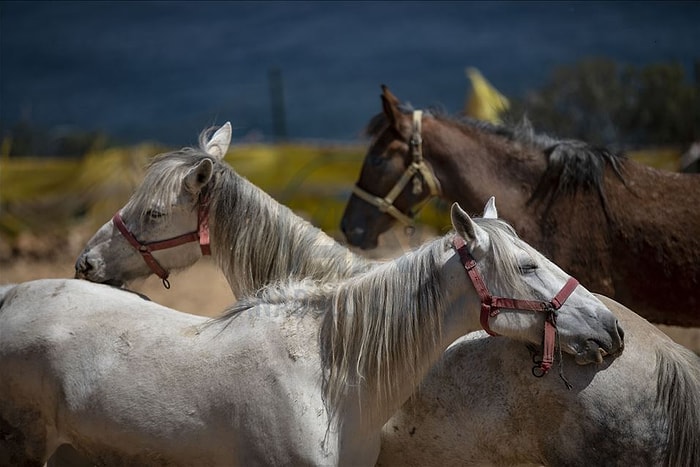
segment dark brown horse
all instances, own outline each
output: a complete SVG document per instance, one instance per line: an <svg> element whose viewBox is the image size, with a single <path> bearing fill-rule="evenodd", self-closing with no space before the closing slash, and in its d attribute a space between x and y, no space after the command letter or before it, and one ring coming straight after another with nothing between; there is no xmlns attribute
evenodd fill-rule
<svg viewBox="0 0 700 467"><path fill-rule="evenodd" d="M350 244L364 248L375 248L378 236L397 222L409 223L413 209L435 193L448 201L456 201L470 212L477 213L492 194L499 203L499 215L511 223L524 239L578 279L589 289L614 298L653 322L684 326L700 326L700 205L700 175L675 173L653 169L606 150L573 140L562 140L535 134L527 122L512 128L430 113L419 113L403 105L383 86L383 112L372 119L366 130L372 139L357 184L345 210L341 226Z"/></svg>

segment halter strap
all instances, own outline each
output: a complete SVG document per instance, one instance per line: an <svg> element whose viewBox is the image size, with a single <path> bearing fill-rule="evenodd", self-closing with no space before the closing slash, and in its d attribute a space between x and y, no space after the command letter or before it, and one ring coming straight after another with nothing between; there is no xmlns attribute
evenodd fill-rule
<svg viewBox="0 0 700 467"><path fill-rule="evenodd" d="M409 144L411 152L412 161L387 195L383 197L371 194L357 185L353 186L353 193L363 200L376 207L382 212L390 215L406 226L413 226L413 217L431 198L439 195L438 182L430 168L424 161L422 153L422 110L414 110L413 115L413 131ZM394 202L411 180L419 172L429 191L430 196L417 205L408 215L404 213L394 206Z"/></svg>
<svg viewBox="0 0 700 467"><path fill-rule="evenodd" d="M547 373L553 364L556 335L556 312L564 303L580 283L574 278L570 277L562 288L549 302L534 300L525 300L501 297L491 295L476 266L476 262L466 247L466 242L457 234L453 239L453 244L459 255L462 263L481 300L480 322L484 330L491 336L499 335L491 330L489 324L489 318L497 315L502 308L507 309L542 312L546 313L544 328L543 345L543 357L538 367L533 368L533 375L542 376ZM539 374L534 371L539 370Z"/></svg>
<svg viewBox="0 0 700 467"><path fill-rule="evenodd" d="M148 267L162 280L163 284L166 289L170 289L170 284L168 280L169 272L160 265L151 252L175 247L192 242L199 242L201 251L203 255L211 255L210 243L209 222L209 196L205 195L200 198L198 209L198 230L180 235L169 239L150 242L140 242L127 227L119 211L112 218L113 223L122 235L142 256Z"/></svg>

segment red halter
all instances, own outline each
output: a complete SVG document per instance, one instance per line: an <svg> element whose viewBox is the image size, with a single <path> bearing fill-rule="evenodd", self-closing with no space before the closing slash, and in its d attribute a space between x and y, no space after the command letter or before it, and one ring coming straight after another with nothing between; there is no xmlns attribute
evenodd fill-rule
<svg viewBox="0 0 700 467"><path fill-rule="evenodd" d="M202 254L207 255L211 254L210 247L209 224L208 214L209 212L209 200L208 196L204 196L200 201L198 209L198 231L187 233L170 239L145 243L140 242L127 228L119 212L114 215L112 219L113 223L130 244L139 252L150 269L154 273L163 281L163 285L167 289L171 288L168 280L169 272L162 267L151 253L153 251L167 249L191 242L199 242Z"/></svg>
<svg viewBox="0 0 700 467"><path fill-rule="evenodd" d="M575 278L570 277L562 288L551 301L547 302L534 300L523 300L493 296L489 292L476 267L476 262L467 249L465 241L459 236L454 236L453 244L458 253L468 275L481 299L481 308L480 321L483 328L488 334L494 336L498 335L490 329L488 322L489 317L497 316L501 308L510 309L542 312L546 313L544 328L543 357L538 367L533 368L534 376L542 376L548 372L552 365L554 358L554 354L556 331L556 312L564 303L579 284Z"/></svg>

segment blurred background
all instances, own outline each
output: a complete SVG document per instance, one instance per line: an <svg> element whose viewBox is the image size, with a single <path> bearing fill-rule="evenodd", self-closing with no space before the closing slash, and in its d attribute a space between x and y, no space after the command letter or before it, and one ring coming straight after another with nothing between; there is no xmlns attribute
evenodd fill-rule
<svg viewBox="0 0 700 467"><path fill-rule="evenodd" d="M464 69L475 66L509 101L527 106L539 125L554 125L553 111L565 116L556 131L617 144L669 143L687 135L697 120L698 97L688 90L697 85L700 54L699 2L520 2L186 2L127 2L3 1L0 5L2 68L0 122L3 136L14 135L11 154L77 155L79 134L97 144L132 144L148 140L176 146L195 142L197 130L229 119L235 124L237 142L271 142L279 140L357 142L364 124L379 110L379 85L386 84L401 98L421 107L435 105L451 112L462 111L468 84Z"/></svg>
<svg viewBox="0 0 700 467"><path fill-rule="evenodd" d="M692 145L700 139L700 2L440 2L225 2L187 1L131 2L1 1L0 12L0 283L72 274L73 261L87 239L123 205L140 181L148 159L158 153L195 144L200 130L231 120L234 140L226 159L236 170L342 242L338 223L366 150L363 128L380 109L380 84L386 84L398 98L419 108L435 107L447 112L507 123L527 115L538 131L610 146L652 166L674 171L692 170ZM449 221L439 200L420 213L420 236L442 231ZM163 295L157 280L145 288L163 303L188 310L180 295ZM222 298L209 306L212 313L229 300L224 280L216 270L207 285L222 289ZM410 241L399 231L386 236L398 246ZM178 290L197 286L183 275Z"/></svg>

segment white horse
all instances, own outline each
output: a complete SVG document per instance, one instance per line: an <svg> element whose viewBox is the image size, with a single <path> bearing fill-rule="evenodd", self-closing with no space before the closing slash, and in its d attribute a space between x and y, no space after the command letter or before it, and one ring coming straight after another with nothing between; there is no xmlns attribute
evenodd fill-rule
<svg viewBox="0 0 700 467"><path fill-rule="evenodd" d="M573 366L571 359L564 359L566 377L574 383L574 391L568 392L557 378L534 379L523 361L531 356L525 347L504 339L490 338L480 331L454 343L437 369L431 372L418 392L384 428L381 461L385 466L415 458L416 463L469 464L543 463L576 465L595 455L605 456L608 464L625 464L628 457L686 459L678 465L693 465L700 458L697 378L697 363L692 356L675 357L685 353L648 323L614 302L601 297L626 326L625 345L635 349L635 355L626 352L615 360L613 368ZM221 160L230 142L230 127L227 123L209 140L203 139L201 151L187 150L154 159L143 183L121 213L135 237L145 242L174 237L197 229L198 193L189 191L188 184L209 161L213 164L209 216L213 257L223 269L235 295L243 295L266 283L283 278L308 276L321 280L350 276L372 265L351 253L238 175ZM116 284L153 273L110 220L93 237L76 263L77 276ZM166 270L186 267L201 257L200 249L194 244L152 253ZM506 384L496 372L463 373L463 369L488 361L500 362L506 372L520 375L517 384ZM630 428L657 425L662 426L654 443L629 443ZM568 402L555 406L575 416L554 418L541 425L543 410L538 404L564 399ZM554 432L566 437L572 419L578 420L577 442L552 442ZM666 389L675 380L690 382L677 388L672 399L682 403L665 405ZM644 385L651 385L648 392L636 393L637 375L645 375ZM607 450L586 449L599 439L605 439ZM598 407L603 398L615 411L605 412ZM509 423L505 416L517 413L518 424ZM662 373L668 359L680 362ZM458 442L444 433L447 428L460 437ZM626 403L637 396L642 401L634 407ZM523 433L520 426L539 427ZM493 412L492 425L483 422ZM691 409L681 416L684 403ZM522 442L502 442L505 438Z"/></svg>
<svg viewBox="0 0 700 467"><path fill-rule="evenodd" d="M381 466L541 465L554 466L677 466L690 467L700 465L700 357L673 341L646 320L610 298L594 294L615 313L625 331L625 350L618 358L605 360L601 365L576 366L570 356L563 356L566 377L573 389L568 391L554 378L542 378L535 382L526 367L529 360L519 343L508 339L488 338L482 333L472 333L453 343L420 385L415 397L405 404L383 428L381 453L377 464Z"/></svg>
<svg viewBox="0 0 700 467"><path fill-rule="evenodd" d="M557 328L561 348L573 354L580 363L598 362L607 352L620 353L622 341L614 315L584 288L573 286L565 273L514 235L511 227L497 219L471 219L456 204L451 212L455 231L419 249L345 281L326 284L304 281L271 286L237 304L216 321L180 313L104 285L72 280L40 280L17 285L5 294L0 312L0 423L9 432L0 439L0 459L19 464L44 463L60 444L68 443L81 454L102 464L249 465L373 465L378 457L382 426L402 405L451 342L479 327L483 298L469 282L474 269L494 297L526 297L558 309ZM540 344L546 314L505 308L486 317L493 332L532 344Z"/></svg>
<svg viewBox="0 0 700 467"><path fill-rule="evenodd" d="M227 278L234 296L241 297L277 280L292 278L312 278L325 281L352 276L369 269L373 264L362 257L354 254L235 172L223 159L231 141L231 125L227 122L208 139L205 131L200 137L200 150L188 148L158 156L151 162L142 183L125 206L90 239L76 262L76 277L116 285L155 273L167 283L169 271L189 267L209 251Z"/></svg>

